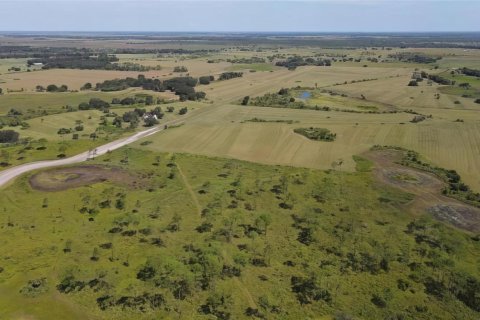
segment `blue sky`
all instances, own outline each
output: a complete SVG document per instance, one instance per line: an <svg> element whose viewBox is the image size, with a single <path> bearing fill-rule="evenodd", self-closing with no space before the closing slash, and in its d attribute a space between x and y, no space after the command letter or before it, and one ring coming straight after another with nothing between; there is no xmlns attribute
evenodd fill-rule
<svg viewBox="0 0 480 320"><path fill-rule="evenodd" d="M0 31L185 31L239 31L342 32L437 31L480 31L480 1L416 0L405 1L383 0L357 0L263 1L248 1L244 0L228 1L174 1L152 0L135 1L117 0L83 0L59 0L55 1L33 0L0 1Z"/></svg>

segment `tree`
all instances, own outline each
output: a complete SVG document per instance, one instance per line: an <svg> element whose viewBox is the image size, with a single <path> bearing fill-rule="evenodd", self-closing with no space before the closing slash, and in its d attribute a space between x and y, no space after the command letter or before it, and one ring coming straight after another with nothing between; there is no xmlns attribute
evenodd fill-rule
<svg viewBox="0 0 480 320"><path fill-rule="evenodd" d="M209 83L212 81L214 81L214 76L203 76L199 78L199 83L205 85L211 84Z"/></svg>
<svg viewBox="0 0 480 320"><path fill-rule="evenodd" d="M56 92L58 91L58 87L56 85L52 84L51 84L49 85L48 85L46 90L48 91L46 92Z"/></svg>
<svg viewBox="0 0 480 320"><path fill-rule="evenodd" d="M159 121L152 116L150 116L144 119L144 126L147 127L151 127L159 123Z"/></svg>
<svg viewBox="0 0 480 320"><path fill-rule="evenodd" d="M467 90L471 88L471 87L470 83L460 83L458 86L464 89L468 89Z"/></svg>
<svg viewBox="0 0 480 320"><path fill-rule="evenodd" d="M89 82L86 83L82 86L80 90L91 90L92 88L92 84Z"/></svg>
<svg viewBox="0 0 480 320"><path fill-rule="evenodd" d="M184 107L179 110L179 115L183 115L187 113L188 112L188 108L186 107Z"/></svg>
<svg viewBox="0 0 480 320"><path fill-rule="evenodd" d="M416 80L411 80L408 84L408 86L418 86L418 84Z"/></svg>
<svg viewBox="0 0 480 320"><path fill-rule="evenodd" d="M14 143L18 141L19 137L19 133L13 130L0 130L0 143Z"/></svg>
<svg viewBox="0 0 480 320"><path fill-rule="evenodd" d="M64 143L62 143L59 147L59 149L58 149L61 154L65 154L65 153L67 149L67 145Z"/></svg>
<svg viewBox="0 0 480 320"><path fill-rule="evenodd" d="M244 105L248 105L250 98L249 96L245 96L242 101L241 104Z"/></svg>
<svg viewBox="0 0 480 320"><path fill-rule="evenodd" d="M93 250L92 254L90 258L90 260L94 261L98 261L99 259L99 254L98 249L96 246Z"/></svg>
<svg viewBox="0 0 480 320"><path fill-rule="evenodd" d="M271 216L268 214L264 214L266 213L259 215L255 221L255 226L256 224L257 228L263 229L265 236L267 235L267 230L269 225L271 224L272 220Z"/></svg>
<svg viewBox="0 0 480 320"><path fill-rule="evenodd" d="M112 123L115 127L120 128L122 127L122 118L118 116L116 117L115 117Z"/></svg>

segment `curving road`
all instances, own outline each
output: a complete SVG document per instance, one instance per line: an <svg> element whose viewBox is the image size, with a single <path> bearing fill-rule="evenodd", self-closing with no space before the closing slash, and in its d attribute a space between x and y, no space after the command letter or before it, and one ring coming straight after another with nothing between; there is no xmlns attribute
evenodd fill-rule
<svg viewBox="0 0 480 320"><path fill-rule="evenodd" d="M181 120L174 120L152 128L137 133L131 136L113 141L101 146L97 147L93 153L89 151L84 152L71 157L57 160L47 160L28 163L13 167L0 172L0 188L18 176L30 171L50 167L72 164L83 162L93 157L91 156L99 156L134 142L138 140L164 130L165 125L171 125L178 124Z"/></svg>

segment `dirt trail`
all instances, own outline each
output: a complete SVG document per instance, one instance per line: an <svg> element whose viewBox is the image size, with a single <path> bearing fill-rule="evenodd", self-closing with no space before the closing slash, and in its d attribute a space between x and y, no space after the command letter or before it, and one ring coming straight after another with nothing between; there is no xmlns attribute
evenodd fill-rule
<svg viewBox="0 0 480 320"><path fill-rule="evenodd" d="M197 197L192 187L183 171L178 163L176 163L178 171L180 175L185 186L190 194L193 201L198 210L198 214L201 215L201 207ZM241 280L234 276L234 280L240 290L244 295L247 299L251 308L258 308L250 292L247 287L243 284ZM231 258L225 250L222 251L223 258L231 263Z"/></svg>
<svg viewBox="0 0 480 320"><path fill-rule="evenodd" d="M433 174L394 163L402 159L402 152L394 150L376 150L368 152L362 155L374 163L374 168L373 170L375 178L382 183L415 195L415 199L404 207L414 214L427 212L440 221L448 222L456 227L473 232L480 232L480 209L466 204L455 199L444 196L441 192L445 185L443 181Z"/></svg>
<svg viewBox="0 0 480 320"><path fill-rule="evenodd" d="M187 178L183 172L179 164L177 163L176 163L178 171L180 175L185 186L190 194L193 201L197 209L198 214L201 215L202 210L199 202L194 191Z"/></svg>
<svg viewBox="0 0 480 320"><path fill-rule="evenodd" d="M253 298L253 297L248 289L244 284L238 277L233 278L236 284L239 289L247 299L250 307L256 309L258 308ZM222 250L222 255L225 261L229 263L233 263L232 259L225 249Z"/></svg>

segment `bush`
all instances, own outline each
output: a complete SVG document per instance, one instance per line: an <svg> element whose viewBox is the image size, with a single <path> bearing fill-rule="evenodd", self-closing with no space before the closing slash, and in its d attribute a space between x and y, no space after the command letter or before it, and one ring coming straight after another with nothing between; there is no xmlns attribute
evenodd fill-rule
<svg viewBox="0 0 480 320"><path fill-rule="evenodd" d="M335 140L336 138L336 134L331 132L327 129L323 128L317 128L311 127L309 128L298 128L294 129L294 133L300 134L308 138L308 139L320 141L326 141L330 142Z"/></svg>
<svg viewBox="0 0 480 320"><path fill-rule="evenodd" d="M411 80L408 84L408 86L418 86L418 84L416 80Z"/></svg>
<svg viewBox="0 0 480 320"><path fill-rule="evenodd" d="M0 130L0 143L14 143L18 141L19 137L19 133L13 130Z"/></svg>
<svg viewBox="0 0 480 320"><path fill-rule="evenodd" d="M244 76L242 72L225 72L220 75L219 80L226 80L235 78Z"/></svg>
<svg viewBox="0 0 480 320"><path fill-rule="evenodd" d="M250 98L249 96L245 96L242 101L241 104L242 105L248 105Z"/></svg>
<svg viewBox="0 0 480 320"><path fill-rule="evenodd" d="M199 83L205 85L211 84L210 83L210 82L214 81L214 76L201 76L203 77L199 77Z"/></svg>

